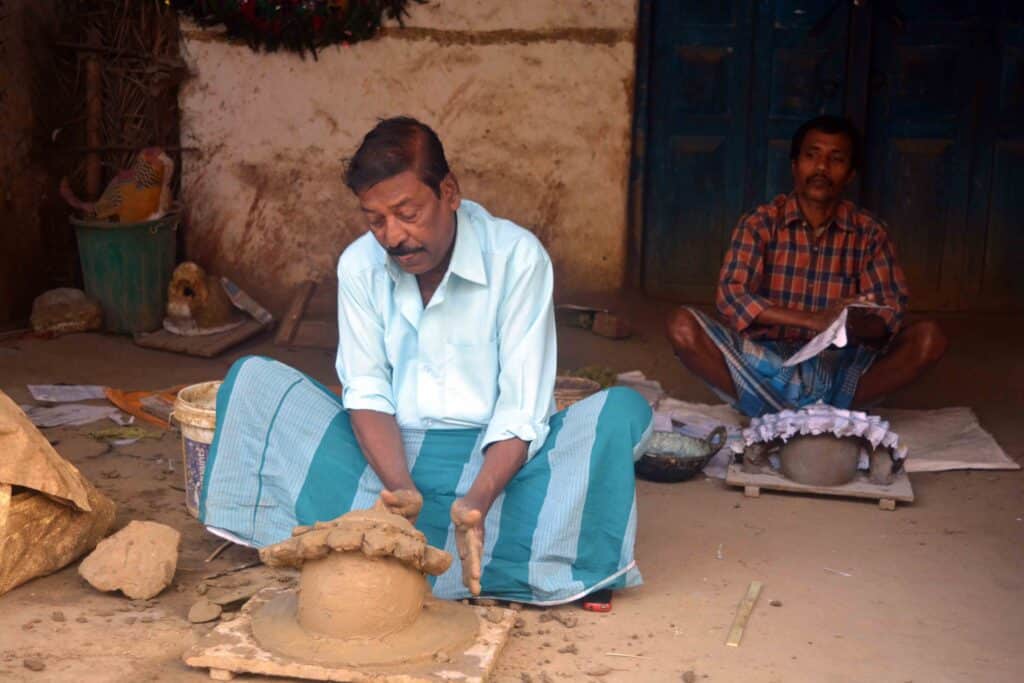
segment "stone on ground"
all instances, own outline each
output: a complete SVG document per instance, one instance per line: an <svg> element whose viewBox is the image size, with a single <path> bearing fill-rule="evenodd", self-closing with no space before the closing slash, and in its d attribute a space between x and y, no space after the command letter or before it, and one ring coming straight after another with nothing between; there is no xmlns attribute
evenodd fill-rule
<svg viewBox="0 0 1024 683"><path fill-rule="evenodd" d="M95 588L101 591L121 590L123 594L132 599L148 599L158 594L171 583L175 572L181 535L178 531L168 526L153 522L132 521L125 528L99 543L96 548L79 566L79 574Z"/></svg>

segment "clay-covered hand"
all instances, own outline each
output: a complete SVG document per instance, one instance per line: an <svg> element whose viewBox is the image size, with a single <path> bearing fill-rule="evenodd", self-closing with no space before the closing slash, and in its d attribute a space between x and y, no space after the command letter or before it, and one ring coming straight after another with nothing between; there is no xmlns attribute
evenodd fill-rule
<svg viewBox="0 0 1024 683"><path fill-rule="evenodd" d="M414 524L423 505L422 495L416 489L400 489L393 491L383 489L375 505L375 509L382 509L406 518Z"/></svg>
<svg viewBox="0 0 1024 683"><path fill-rule="evenodd" d="M468 504L462 499L457 499L451 507L451 517L455 526L457 547L461 562L463 583L472 595L479 595L481 590L480 580L482 572L481 559L483 550L484 534L484 515L480 510Z"/></svg>

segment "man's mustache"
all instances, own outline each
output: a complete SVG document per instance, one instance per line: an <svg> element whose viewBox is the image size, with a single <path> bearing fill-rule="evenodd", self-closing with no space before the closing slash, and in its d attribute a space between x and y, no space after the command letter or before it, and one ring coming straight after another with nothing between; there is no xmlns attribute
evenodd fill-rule
<svg viewBox="0 0 1024 683"><path fill-rule="evenodd" d="M808 182L821 181L831 186L833 184L830 178L822 175L814 175L808 178Z"/></svg>
<svg viewBox="0 0 1024 683"><path fill-rule="evenodd" d="M387 253L391 256L398 257L412 254L420 252L425 250L422 248L409 248L397 247L395 248L387 249Z"/></svg>

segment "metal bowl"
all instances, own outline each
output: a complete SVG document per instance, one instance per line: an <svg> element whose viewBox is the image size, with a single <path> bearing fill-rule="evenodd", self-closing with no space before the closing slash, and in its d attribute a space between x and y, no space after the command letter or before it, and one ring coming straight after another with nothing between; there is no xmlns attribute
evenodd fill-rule
<svg viewBox="0 0 1024 683"><path fill-rule="evenodd" d="M677 482L689 479L702 470L716 453L720 450L727 440L727 429L723 426L718 426L705 440L672 432L655 432L652 436L645 454L635 463L635 471L638 477L657 482Z"/></svg>

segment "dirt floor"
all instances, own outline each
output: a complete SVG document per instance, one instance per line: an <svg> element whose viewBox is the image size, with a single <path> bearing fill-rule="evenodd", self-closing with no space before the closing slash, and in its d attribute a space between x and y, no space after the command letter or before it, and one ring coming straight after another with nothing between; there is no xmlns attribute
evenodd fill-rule
<svg viewBox="0 0 1024 683"><path fill-rule="evenodd" d="M1024 630L1024 476L1019 472L956 472L912 475L917 502L888 513L867 502L767 493L755 500L704 477L671 486L640 482L638 560L646 585L616 595L612 613L597 616L573 605L551 610L524 609L521 624L500 658L497 681L807 681L980 682L1018 681L1024 661L1020 635ZM58 449L119 504L118 527L133 519L159 520L183 531L182 547L174 585L152 601L134 603L116 594L99 594L80 579L74 566L22 586L0 598L0 681L201 681L207 673L188 669L181 661L182 650L211 627L189 625L185 616L206 576L253 561L254 552L234 546L209 563L203 561L220 543L187 514L183 503L180 446L175 432L124 447L107 448L87 435L90 426L45 430ZM77 335L53 340L19 339L0 342L0 388L17 401L30 402L26 383L98 383L128 389L148 389L221 378L234 357L251 353L274 356L330 383L335 381L329 352L279 350L264 339L211 362L146 350L119 336ZM910 392L891 398L889 406L927 408L970 404L1013 459L1024 459L1024 365L1017 359L1024 320L1007 316L943 317L954 346L943 365ZM681 399L713 402L715 397L681 371L661 336L660 321L670 305L621 295L610 304L635 319L641 333L628 341L609 341L579 330L560 329L561 368L598 364L620 370L641 369ZM737 605L753 579L765 585L739 649L723 645ZM253 586L278 578L261 566L204 582ZM41 660L46 669L34 673L23 666L27 657Z"/></svg>

